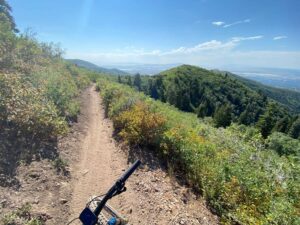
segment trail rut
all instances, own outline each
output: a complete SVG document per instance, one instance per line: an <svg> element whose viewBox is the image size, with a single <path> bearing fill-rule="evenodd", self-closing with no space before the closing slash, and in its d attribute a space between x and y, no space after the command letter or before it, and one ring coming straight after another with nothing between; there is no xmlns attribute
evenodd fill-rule
<svg viewBox="0 0 300 225"><path fill-rule="evenodd" d="M115 181L133 161L137 157L142 159L143 165L134 175L130 177L127 183L127 191L111 200L110 204L126 216L132 224L217 224L218 220L205 206L204 201L198 198L187 188L180 185L174 180L171 179L160 165L156 159L149 154L145 154L137 149L133 155L133 150L121 148L113 137L113 126L110 120L105 117L105 113L99 93L95 91L95 86L90 86L82 95L82 102L81 113L77 127L81 130L82 134L77 141L75 154L77 159L70 168L72 179L71 183L73 188L69 219L77 217L84 207L90 196L102 194L106 192Z"/></svg>

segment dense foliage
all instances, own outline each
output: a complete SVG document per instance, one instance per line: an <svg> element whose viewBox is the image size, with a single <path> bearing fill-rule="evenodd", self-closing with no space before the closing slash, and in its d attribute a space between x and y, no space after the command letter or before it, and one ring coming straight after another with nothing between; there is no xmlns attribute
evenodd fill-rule
<svg viewBox="0 0 300 225"><path fill-rule="evenodd" d="M204 120L199 120L195 114L181 112L177 109L167 104L156 101L129 87L115 83L103 78L99 80L98 85L108 115L113 121L117 134L127 142L132 145L146 146L151 148L168 163L169 168L175 170L191 185L203 194L209 203L220 215L224 224L300 224L299 214L300 206L299 192L300 186L299 174L300 170L299 161L299 141L281 133L273 133L266 141L256 128L243 125L232 124L225 129L212 126Z"/></svg>
<svg viewBox="0 0 300 225"><path fill-rule="evenodd" d="M57 108L54 103L43 94L43 90L34 88L31 83L24 79L24 77L13 74L0 74L0 91L1 95L0 108L0 124L3 130L7 129L7 132L25 136L35 137L39 136L39 139L47 139L53 135L62 134L67 128L65 122L62 117L59 117Z"/></svg>

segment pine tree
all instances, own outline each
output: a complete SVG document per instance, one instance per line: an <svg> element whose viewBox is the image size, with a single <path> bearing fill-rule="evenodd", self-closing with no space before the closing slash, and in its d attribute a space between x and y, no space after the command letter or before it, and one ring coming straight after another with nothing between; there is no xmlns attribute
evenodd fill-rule
<svg viewBox="0 0 300 225"><path fill-rule="evenodd" d="M11 7L4 0L0 0L0 71L2 70L6 70L12 66L14 58L15 58L14 51L14 50L16 46L16 36L14 32L16 31L14 20L10 13L11 11Z"/></svg>
<svg viewBox="0 0 300 225"><path fill-rule="evenodd" d="M197 116L202 118L206 116L207 116L208 112L208 104L206 100L204 101L200 104L196 110Z"/></svg>
<svg viewBox="0 0 300 225"><path fill-rule="evenodd" d="M277 117L276 119L276 116L277 112L276 107L274 103L270 103L272 104L269 104L264 114L262 114L259 118L258 123L257 121L257 126L260 130L263 137L266 138L271 134L272 130L275 125Z"/></svg>
<svg viewBox="0 0 300 225"><path fill-rule="evenodd" d="M294 138L296 138L294 139L300 138L300 117L298 117L298 119L294 121L294 122L291 127L289 131L289 135Z"/></svg>
<svg viewBox="0 0 300 225"><path fill-rule="evenodd" d="M153 98L156 99L158 99L158 95L155 85L155 80L154 80L150 78L148 81L148 85L146 86L148 86L148 90L147 90L149 95Z"/></svg>
<svg viewBox="0 0 300 225"><path fill-rule="evenodd" d="M0 19L1 23L5 20L9 22L11 30L17 33L18 32L19 32L16 26L14 19L11 14L12 10L11 6L8 4L6 0L0 0Z"/></svg>
<svg viewBox="0 0 300 225"><path fill-rule="evenodd" d="M136 90L141 91L142 90L141 83L142 83L140 74L138 73L134 76L134 80L133 85L138 89Z"/></svg>
<svg viewBox="0 0 300 225"><path fill-rule="evenodd" d="M216 127L226 127L230 125L231 123L232 117L231 112L232 114L232 109L230 105L229 104L225 104L225 105L220 106L216 111L214 115L214 120Z"/></svg>
<svg viewBox="0 0 300 225"><path fill-rule="evenodd" d="M122 81L120 75L118 75L118 83L122 83Z"/></svg>
<svg viewBox="0 0 300 225"><path fill-rule="evenodd" d="M132 83L131 76L128 76L127 79L127 85L132 86Z"/></svg>
<svg viewBox="0 0 300 225"><path fill-rule="evenodd" d="M288 130L289 120L290 120L288 116L286 116L282 118L275 124L274 130L279 132L286 133Z"/></svg>

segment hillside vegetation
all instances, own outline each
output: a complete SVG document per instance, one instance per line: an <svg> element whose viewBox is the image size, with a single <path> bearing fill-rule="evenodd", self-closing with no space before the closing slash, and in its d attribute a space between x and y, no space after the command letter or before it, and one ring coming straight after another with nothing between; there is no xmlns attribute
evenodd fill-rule
<svg viewBox="0 0 300 225"><path fill-rule="evenodd" d="M0 1L0 112L0 184L6 186L14 182L14 176L16 167L22 162L29 162L33 159L38 159L42 157L47 157L54 159L59 156L55 149L57 137L66 133L68 129L68 124L76 119L79 109L79 105L76 99L82 89L90 83L90 77L94 73L75 66L62 60L62 50L56 44L41 43L37 41L30 31L23 33L19 33L14 22L13 18L10 13L11 9L5 1Z"/></svg>
<svg viewBox="0 0 300 225"><path fill-rule="evenodd" d="M179 177L183 178L206 198L210 206L221 216L223 224L299 224L299 198L300 182L298 174L300 170L299 164L300 142L282 133L274 132L265 141L256 128L234 123L226 128L216 128L197 118L196 114L182 112L168 104L156 101L125 85L121 85L103 78L98 81L98 88L104 101L105 108L109 117L113 120L115 129L119 137L131 145L150 148L168 164L169 169L174 171Z"/></svg>
<svg viewBox="0 0 300 225"><path fill-rule="evenodd" d="M219 215L223 224L274 224L293 225L300 224L300 166L299 162L300 152L299 134L300 130L300 118L261 92L253 90L241 82L227 75L219 75L203 69L186 65L169 70L153 77L137 75L133 77L114 76L86 70L62 59L62 52L58 45L38 42L30 32L19 33L11 14L11 9L5 1L0 1L0 178L0 186L14 185L16 169L20 163L26 163L46 157L55 162L59 166L64 164L56 151L57 139L68 132L69 125L76 121L79 110L77 98L82 90L93 81L97 82L97 88L100 92L108 117L113 121L116 134L133 148L140 147L145 150L152 151L166 164L169 170L206 199L211 209ZM19 224L21 219L23 224L40 224L39 220L30 216L30 207L25 206L3 218L2 222L6 224Z"/></svg>

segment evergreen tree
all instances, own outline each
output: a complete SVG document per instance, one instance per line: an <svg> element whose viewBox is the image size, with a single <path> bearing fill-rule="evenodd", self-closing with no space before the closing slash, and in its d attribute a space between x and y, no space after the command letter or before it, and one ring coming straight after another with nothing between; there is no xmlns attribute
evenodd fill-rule
<svg viewBox="0 0 300 225"><path fill-rule="evenodd" d="M178 98L182 101L180 101L181 106L180 107L183 111L187 111L188 112L192 111L191 107L189 106L191 105L190 96L188 92L189 91L184 91L186 92L183 92L181 96Z"/></svg>
<svg viewBox="0 0 300 225"><path fill-rule="evenodd" d="M16 36L14 32L14 27L15 27L13 18L10 14L11 10L10 6L4 0L0 0L0 71L2 70L4 71L12 67L13 61L15 57L14 52L16 45Z"/></svg>
<svg viewBox="0 0 300 225"><path fill-rule="evenodd" d="M127 85L132 86L132 83L131 76L127 76Z"/></svg>
<svg viewBox="0 0 300 225"><path fill-rule="evenodd" d="M294 138L296 138L294 139L300 138L300 117L298 117L298 119L294 121L294 122L291 127L289 131L289 135Z"/></svg>
<svg viewBox="0 0 300 225"><path fill-rule="evenodd" d="M121 77L122 76L118 75L118 83L122 83Z"/></svg>
<svg viewBox="0 0 300 225"><path fill-rule="evenodd" d="M158 99L159 95L158 97L158 93L155 85L155 80L154 80L150 78L148 82L148 89L149 89L148 91L150 96L155 99Z"/></svg>
<svg viewBox="0 0 300 225"><path fill-rule="evenodd" d="M278 121L275 125L274 130L279 132L286 133L288 131L289 121L290 120L288 116L286 116L284 117Z"/></svg>
<svg viewBox="0 0 300 225"><path fill-rule="evenodd" d="M15 32L19 32L16 26L14 19L11 14L12 10L11 6L8 4L6 0L0 0L0 18L1 24L4 21L8 21L8 22L10 25L10 29Z"/></svg>
<svg viewBox="0 0 300 225"><path fill-rule="evenodd" d="M178 97L177 99L176 85L170 85L166 90L166 101L172 105L175 105L176 106L177 101Z"/></svg>
<svg viewBox="0 0 300 225"><path fill-rule="evenodd" d="M230 105L228 104L224 104L226 105L219 106L214 115L214 120L216 127L226 127L230 125L231 123L232 117L231 112L232 114L232 109Z"/></svg>
<svg viewBox="0 0 300 225"><path fill-rule="evenodd" d="M273 103L270 103L267 107L265 113L260 116L258 122L257 121L257 126L260 130L263 137L266 138L270 135L273 128L274 127L277 120L276 115L278 113L276 107L277 106Z"/></svg>
<svg viewBox="0 0 300 225"><path fill-rule="evenodd" d="M154 86L156 90L158 98L156 98L162 100L160 101L166 102L165 92L165 88L162 76L156 76L156 79L154 81Z"/></svg>
<svg viewBox="0 0 300 225"><path fill-rule="evenodd" d="M136 90L141 91L142 90L141 83L142 85L141 76L138 72L134 77L134 80L133 85L138 89Z"/></svg>
<svg viewBox="0 0 300 225"><path fill-rule="evenodd" d="M206 100L204 101L200 104L196 110L197 116L202 118L206 116L207 116L208 112L208 104Z"/></svg>

